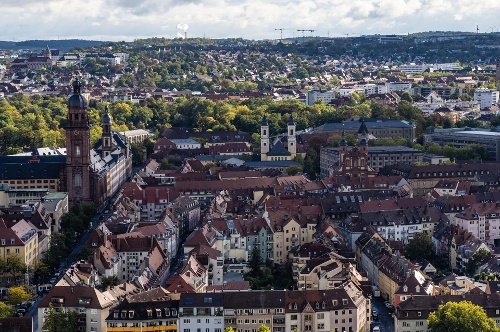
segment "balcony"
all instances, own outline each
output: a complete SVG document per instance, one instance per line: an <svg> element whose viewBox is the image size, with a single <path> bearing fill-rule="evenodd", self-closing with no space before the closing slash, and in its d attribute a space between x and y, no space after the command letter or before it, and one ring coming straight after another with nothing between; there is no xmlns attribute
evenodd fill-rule
<svg viewBox="0 0 500 332"><path fill-rule="evenodd" d="M285 323L285 318L274 318L273 320L273 324L277 324L284 325Z"/></svg>

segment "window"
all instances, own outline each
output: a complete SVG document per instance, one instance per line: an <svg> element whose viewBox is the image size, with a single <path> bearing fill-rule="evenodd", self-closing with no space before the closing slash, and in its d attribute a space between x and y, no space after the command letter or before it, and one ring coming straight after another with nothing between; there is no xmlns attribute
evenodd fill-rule
<svg viewBox="0 0 500 332"><path fill-rule="evenodd" d="M317 319L324 319L324 313L318 313L317 315Z"/></svg>
<svg viewBox="0 0 500 332"><path fill-rule="evenodd" d="M320 330L324 329L324 324L323 323L319 323L318 325L317 323L317 329Z"/></svg>
<svg viewBox="0 0 500 332"><path fill-rule="evenodd" d="M76 145L75 148L75 156L80 156L81 154L81 150L79 145Z"/></svg>
<svg viewBox="0 0 500 332"><path fill-rule="evenodd" d="M74 186L77 187L81 187L82 185L82 179L81 174L75 174L74 177Z"/></svg>

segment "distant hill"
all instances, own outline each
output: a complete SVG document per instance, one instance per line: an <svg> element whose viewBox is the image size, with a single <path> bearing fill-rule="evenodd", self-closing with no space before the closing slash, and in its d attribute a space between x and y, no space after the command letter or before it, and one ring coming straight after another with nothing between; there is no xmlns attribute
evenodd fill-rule
<svg viewBox="0 0 500 332"><path fill-rule="evenodd" d="M100 45L107 42L91 40L70 39L65 40L30 40L17 42L7 41L0 41L0 49L8 50L31 49L40 49L48 47L52 49L57 49L63 51L68 51L74 48L83 48L95 46Z"/></svg>

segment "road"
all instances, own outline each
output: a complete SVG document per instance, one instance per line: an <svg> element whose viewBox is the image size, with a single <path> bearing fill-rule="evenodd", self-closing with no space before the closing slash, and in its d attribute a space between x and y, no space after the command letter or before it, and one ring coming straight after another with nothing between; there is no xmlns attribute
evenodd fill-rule
<svg viewBox="0 0 500 332"><path fill-rule="evenodd" d="M378 320L372 320L371 331L374 326L379 326L381 332L390 332L394 331L394 320L391 315L393 311L392 309L387 309L384 304L384 299L381 297L372 297L372 311L375 310L378 312Z"/></svg>

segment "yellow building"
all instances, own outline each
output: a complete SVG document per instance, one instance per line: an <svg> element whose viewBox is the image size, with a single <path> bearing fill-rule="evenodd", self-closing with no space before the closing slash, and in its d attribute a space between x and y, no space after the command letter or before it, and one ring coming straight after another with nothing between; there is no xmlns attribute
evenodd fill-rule
<svg viewBox="0 0 500 332"><path fill-rule="evenodd" d="M23 219L16 222L12 225L0 218L0 260L5 261L10 257L15 256L19 258L22 263L34 268L37 266L38 260L38 239L37 230L31 225ZM16 282L10 279L12 278L7 276L6 283L11 283Z"/></svg>

